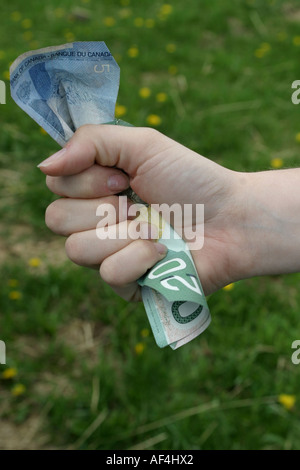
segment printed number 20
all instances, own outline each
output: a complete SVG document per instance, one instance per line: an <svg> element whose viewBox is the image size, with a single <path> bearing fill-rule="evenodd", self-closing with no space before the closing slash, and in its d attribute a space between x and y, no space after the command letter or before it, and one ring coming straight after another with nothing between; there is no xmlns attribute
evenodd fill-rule
<svg viewBox="0 0 300 470"><path fill-rule="evenodd" d="M172 280L176 280L180 282L189 289L201 295L202 293L198 284L195 276L191 274L185 274L190 277L188 280L192 281L192 285L185 279L178 275L165 276L173 272L185 269L187 266L184 260L179 258L175 258L161 263L152 270L148 275L149 279L155 279L164 276L164 279L161 279L160 282L162 286L170 290L178 291L180 289L176 286L168 284ZM158 274L154 273L163 266L167 265L174 262L178 262L178 265L168 269Z"/></svg>

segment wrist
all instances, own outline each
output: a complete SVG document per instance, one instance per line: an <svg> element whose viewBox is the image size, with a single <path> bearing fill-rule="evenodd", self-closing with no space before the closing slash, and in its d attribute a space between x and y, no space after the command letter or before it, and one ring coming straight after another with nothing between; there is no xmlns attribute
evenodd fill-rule
<svg viewBox="0 0 300 470"><path fill-rule="evenodd" d="M300 177L300 171L294 170L275 170L253 173L235 173L235 189L237 205L236 222L240 232L241 242L240 246L242 262L240 278L246 278L259 275L269 275L296 272L300 271L300 220L299 215L300 203L300 190L296 195L294 190L299 187Z"/></svg>

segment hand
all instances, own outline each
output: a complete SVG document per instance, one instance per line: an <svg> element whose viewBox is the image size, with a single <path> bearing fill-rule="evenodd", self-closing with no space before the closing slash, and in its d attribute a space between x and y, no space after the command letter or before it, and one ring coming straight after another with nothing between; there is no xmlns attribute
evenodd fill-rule
<svg viewBox="0 0 300 470"><path fill-rule="evenodd" d="M80 265L100 268L100 275L117 293L128 300L140 300L139 289L136 280L165 255L164 247L146 239L134 240L129 239L99 240L96 235L96 226L99 220L96 215L98 205L109 203L118 208L118 198L116 194L130 186L146 203L157 203L204 204L205 222L205 240L203 249L191 252L206 295L235 280L242 278L248 262L245 250L245 235L238 222L241 218L239 201L243 198L243 191L237 192L239 181L236 173L221 166L190 150L153 129L95 125L87 125L78 129L65 148L38 166L47 176L47 184L50 190L63 197L50 204L46 212L46 225L55 232L67 237L66 252L71 260ZM121 218L119 213L118 230L127 234L129 221Z"/></svg>

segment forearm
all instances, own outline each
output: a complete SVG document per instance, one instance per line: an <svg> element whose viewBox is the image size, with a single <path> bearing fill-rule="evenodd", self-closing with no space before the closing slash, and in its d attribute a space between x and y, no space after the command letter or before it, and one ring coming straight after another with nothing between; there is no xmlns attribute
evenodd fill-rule
<svg viewBox="0 0 300 470"><path fill-rule="evenodd" d="M236 181L242 192L243 196L240 211L240 227L244 234L245 254L245 270L245 277L270 274L280 274L294 272L300 272L300 168L285 170L276 170L254 173L238 173Z"/></svg>

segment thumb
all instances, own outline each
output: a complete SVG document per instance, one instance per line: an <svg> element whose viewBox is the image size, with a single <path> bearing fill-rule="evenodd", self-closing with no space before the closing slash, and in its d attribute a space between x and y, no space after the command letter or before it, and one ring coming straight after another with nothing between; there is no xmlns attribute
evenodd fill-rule
<svg viewBox="0 0 300 470"><path fill-rule="evenodd" d="M77 174L90 167L96 163L102 166L117 167L123 170L130 176L134 176L141 165L157 153L156 150L161 151L162 146L167 147L168 138L154 129L148 128L126 127L110 125L84 125L79 128L65 146L59 151L42 162L38 166L43 173L51 176L70 175Z"/></svg>

